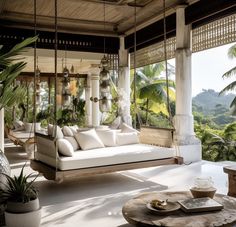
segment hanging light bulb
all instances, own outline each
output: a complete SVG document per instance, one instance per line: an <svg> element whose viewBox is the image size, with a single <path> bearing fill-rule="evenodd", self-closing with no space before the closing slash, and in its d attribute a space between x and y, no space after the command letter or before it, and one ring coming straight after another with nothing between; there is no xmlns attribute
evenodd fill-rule
<svg viewBox="0 0 236 227"><path fill-rule="evenodd" d="M74 66L72 64L70 71L72 73L74 73Z"/></svg>
<svg viewBox="0 0 236 227"><path fill-rule="evenodd" d="M62 105L65 106L69 106L71 102L71 98L70 85L70 81L68 77L68 75L67 73L63 75L67 75L67 76L64 76L62 83Z"/></svg>
<svg viewBox="0 0 236 227"><path fill-rule="evenodd" d="M101 58L101 62L100 81L100 98L99 107L101 112L106 112L110 111L112 106L112 101L111 103L112 97L110 91L110 73L108 69L109 65L109 59L106 57L105 52L105 0L104 3L104 55L102 59Z"/></svg>
<svg viewBox="0 0 236 227"><path fill-rule="evenodd" d="M65 67L63 69L63 73L62 90L62 106L67 107L71 104L71 97L70 86L69 71L66 65L66 51L65 54Z"/></svg>
<svg viewBox="0 0 236 227"><path fill-rule="evenodd" d="M36 94L35 99L35 101L36 105L40 105L41 103L41 90L40 77L40 73L41 73L39 68L38 65L38 56L37 59L37 67L35 72L36 74L36 89L35 96Z"/></svg>
<svg viewBox="0 0 236 227"><path fill-rule="evenodd" d="M63 77L66 77L66 79L69 75L69 71L67 67L65 66L63 69Z"/></svg>

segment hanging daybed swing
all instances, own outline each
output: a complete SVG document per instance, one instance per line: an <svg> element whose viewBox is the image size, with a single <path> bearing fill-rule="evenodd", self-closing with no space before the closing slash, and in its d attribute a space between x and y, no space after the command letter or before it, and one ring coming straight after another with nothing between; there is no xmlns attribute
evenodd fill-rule
<svg viewBox="0 0 236 227"><path fill-rule="evenodd" d="M135 152L131 159L128 153L125 157L124 150L127 149L127 153L129 152L130 147L128 148L124 146L109 147L87 151L83 151L77 152L80 159L85 153L89 155L89 159L82 159L75 167L75 162L73 162L73 157L68 157L64 158L65 162L61 162L62 158L58 152L58 145L56 137L58 132L58 126L56 126L56 98L55 96L54 117L55 124L54 127L54 136L44 135L35 132L37 143L37 152L35 149L35 158L31 160L30 167L42 174L46 179L53 180L60 182L68 178L76 177L82 177L92 175L126 170L149 167L172 164L183 164L183 158L175 155L173 148L167 148L155 146L151 146L156 144L155 137L153 134L148 138L142 134L145 133L143 127L141 130L141 142L144 144L133 145L139 147L151 149L151 156L145 157L146 153L144 152L142 157L136 160L137 154ZM57 41L58 43L57 34L57 0L55 0L55 93L56 95L57 71ZM118 153L113 157L95 159L91 165L90 165L93 153L96 158L100 154L110 154L112 149L119 150L123 157L118 161L116 160L120 158ZM142 150L138 150L139 155L142 154ZM135 9L135 21L136 19L136 6ZM105 10L105 2L104 4L104 12ZM129 157L130 161L127 161Z"/></svg>
<svg viewBox="0 0 236 227"><path fill-rule="evenodd" d="M139 122L141 134L140 138L140 142L152 143L152 141L155 141L155 145L159 146L168 147L172 147L174 146L178 151L177 147L174 142L174 132L175 130L173 122L173 118L171 112L169 93L169 82L168 73L167 52L167 46L166 25L166 12L165 0L163 0L163 48L164 56L165 70L166 92L166 104L168 115L168 119L167 119L170 125L169 129L168 127L164 128L160 127L143 125L141 119L138 108L137 109L136 96L136 77L134 77L134 98L135 112L137 116ZM136 74L136 38L135 36L134 55L134 74ZM177 151L176 153L178 155L179 155Z"/></svg>

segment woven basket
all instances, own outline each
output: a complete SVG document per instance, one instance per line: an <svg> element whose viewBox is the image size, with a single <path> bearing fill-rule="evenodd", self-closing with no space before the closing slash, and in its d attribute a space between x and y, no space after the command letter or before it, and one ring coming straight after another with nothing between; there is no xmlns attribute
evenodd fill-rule
<svg viewBox="0 0 236 227"><path fill-rule="evenodd" d="M198 198L207 197L213 198L215 194L216 190L217 189L213 187L207 188L198 188L194 187L190 189L191 192L194 198Z"/></svg>

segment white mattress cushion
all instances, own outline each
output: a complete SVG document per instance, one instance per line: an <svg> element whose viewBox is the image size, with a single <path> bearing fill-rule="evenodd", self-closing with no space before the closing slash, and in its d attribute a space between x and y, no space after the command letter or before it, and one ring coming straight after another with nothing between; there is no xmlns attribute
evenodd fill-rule
<svg viewBox="0 0 236 227"><path fill-rule="evenodd" d="M139 143L139 141L138 134L135 132L128 132L126 133L117 133L116 138L116 142L118 146L124 145L135 144Z"/></svg>
<svg viewBox="0 0 236 227"><path fill-rule="evenodd" d="M103 148L104 146L104 145L101 140L98 136L95 130L96 129L91 129L91 130L79 132L74 135L77 141L82 149L82 150L86 150L98 148Z"/></svg>
<svg viewBox="0 0 236 227"><path fill-rule="evenodd" d="M57 142L58 149L59 153L63 155L72 157L74 153L74 150L71 144L68 140L64 139L58 139Z"/></svg>
<svg viewBox="0 0 236 227"><path fill-rule="evenodd" d="M36 152L36 159L40 160L47 164L55 167L55 163L57 163L58 169L63 170L77 169L81 168L85 168L118 164L134 162L152 160L168 158L175 156L175 149L143 144L133 144L131 145L121 146L100 148L91 150L74 152L73 157L59 157L59 160L56 161L55 158L50 157L42 153Z"/></svg>
<svg viewBox="0 0 236 227"><path fill-rule="evenodd" d="M105 146L116 146L116 131L114 130L96 130L96 132L99 137Z"/></svg>

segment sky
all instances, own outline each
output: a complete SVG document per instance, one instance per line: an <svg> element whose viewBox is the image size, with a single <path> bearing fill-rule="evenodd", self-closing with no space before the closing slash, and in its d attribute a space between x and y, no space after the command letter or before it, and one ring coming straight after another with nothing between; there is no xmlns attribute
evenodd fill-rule
<svg viewBox="0 0 236 227"><path fill-rule="evenodd" d="M232 79L223 79L222 76L225 72L236 66L236 59L229 59L227 55L228 49L235 43L231 43L223 46L195 53L193 53L192 58L192 96L194 97L204 89L214 89L215 91L219 91L223 89L227 85L235 79L233 76ZM174 61L172 58L169 62L173 65L175 65Z"/></svg>

